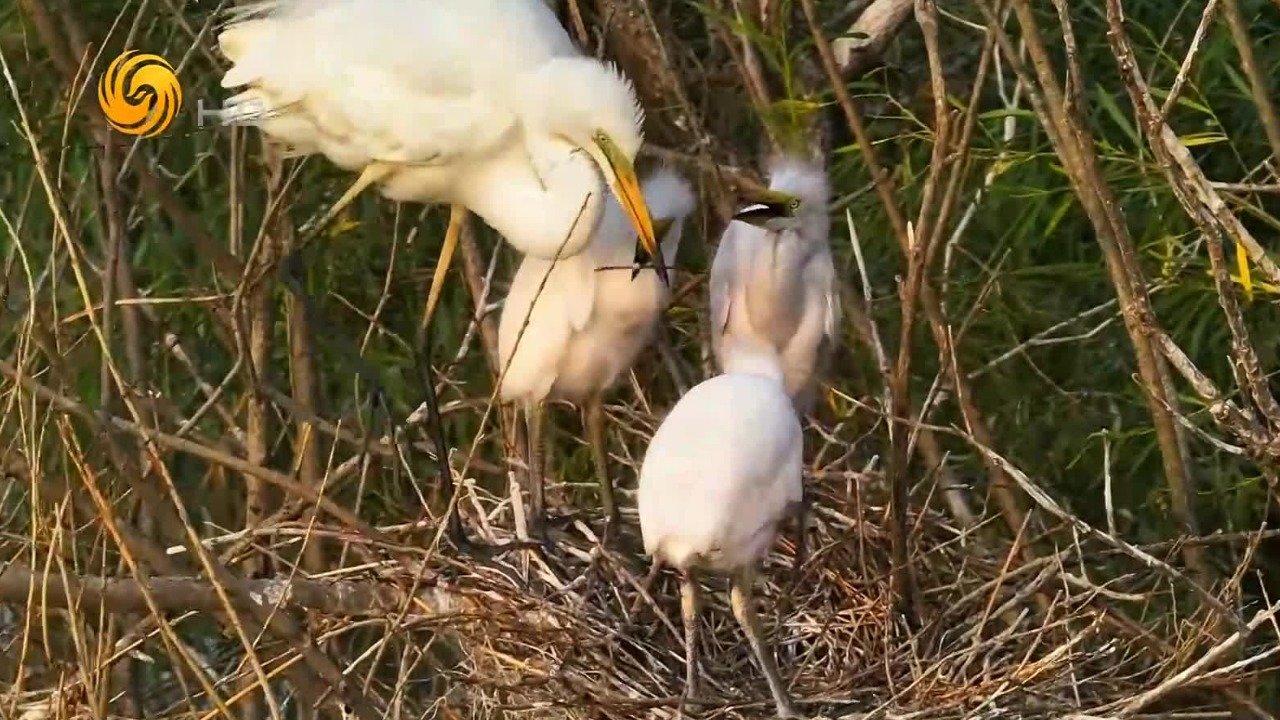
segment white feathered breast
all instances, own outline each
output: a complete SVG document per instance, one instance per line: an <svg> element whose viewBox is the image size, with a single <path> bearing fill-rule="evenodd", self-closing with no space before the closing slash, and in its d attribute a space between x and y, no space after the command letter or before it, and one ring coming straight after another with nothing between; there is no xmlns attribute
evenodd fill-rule
<svg viewBox="0 0 1280 720"><path fill-rule="evenodd" d="M645 456L639 480L638 501L641 528L646 552L675 567L699 566L728 573L763 558L776 536L777 525L802 497L802 434L790 401L777 380L750 374L725 374L703 381L680 399L655 434Z"/></svg>

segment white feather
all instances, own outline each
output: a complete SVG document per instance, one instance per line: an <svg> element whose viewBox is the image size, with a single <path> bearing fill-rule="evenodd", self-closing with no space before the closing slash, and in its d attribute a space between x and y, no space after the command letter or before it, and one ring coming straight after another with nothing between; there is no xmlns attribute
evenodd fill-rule
<svg viewBox="0 0 1280 720"><path fill-rule="evenodd" d="M832 257L829 245L830 222L826 210L829 194L828 179L820 165L782 156L771 163L770 188L787 192L801 199L800 215L787 228L775 231L740 222L731 222L722 235L709 274L709 300L713 348L722 370L725 366L725 346L737 340L773 350L782 369L785 387L799 413L808 412L815 397L816 381L826 367L838 328L840 315Z"/></svg>
<svg viewBox="0 0 1280 720"><path fill-rule="evenodd" d="M616 200L609 198L592 241L582 253L553 262L530 256L522 259L504 304L499 327L499 355L506 370L499 391L503 401L539 402L549 396L578 402L611 386L652 338L655 325L670 301L670 292L651 269L644 269L634 280L630 277L636 236ZM664 258L672 259L677 251L686 217L694 210L695 197L688 181L670 170L657 170L643 182L643 192L655 218L675 220L662 242Z"/></svg>
<svg viewBox="0 0 1280 720"><path fill-rule="evenodd" d="M655 434L643 460L638 489L639 517L645 550L656 559L682 569L697 568L726 573L752 566L768 552L780 523L802 499L802 435L800 425L781 382L782 374L774 353L739 342L727 350L728 371L695 386L678 401Z"/></svg>
<svg viewBox="0 0 1280 720"><path fill-rule="evenodd" d="M605 131L631 160L642 142L641 115L631 83L614 67L580 54L542 0L271 0L235 13L231 24L219 35L220 47L233 64L223 78L223 87L243 89L228 101L222 116L230 122L252 122L299 153L321 153L343 168L357 171L376 161L396 164L393 172L380 183L382 193L396 200L457 203L467 206L523 252L549 258L579 252L596 226L606 191L599 158L578 150L592 146L595 132Z"/></svg>

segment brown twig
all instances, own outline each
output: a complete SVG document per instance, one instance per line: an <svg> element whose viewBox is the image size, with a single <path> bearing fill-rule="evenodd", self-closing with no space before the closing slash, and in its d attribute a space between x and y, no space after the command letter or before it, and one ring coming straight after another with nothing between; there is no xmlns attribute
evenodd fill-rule
<svg viewBox="0 0 1280 720"><path fill-rule="evenodd" d="M912 15L915 0L873 0L861 13L844 35L833 41L832 46L835 60L842 76L848 78L862 74L881 58L899 30Z"/></svg>
<svg viewBox="0 0 1280 720"><path fill-rule="evenodd" d="M1238 0L1222 0L1223 11L1235 46L1240 57L1241 69L1249 82L1253 100L1275 161L1280 162L1280 118L1272 101L1272 95L1269 83L1258 65L1248 27L1241 11Z"/></svg>
<svg viewBox="0 0 1280 720"><path fill-rule="evenodd" d="M1280 430L1280 405L1272 394L1239 306L1234 285L1229 276L1224 251L1224 239L1229 237L1244 245L1241 237L1232 233L1241 224L1226 209L1207 184L1187 149L1160 116L1146 81L1139 70L1124 27L1123 9L1116 0L1108 0L1109 39L1120 66L1131 101L1148 141L1175 194L1191 218L1205 235L1219 299L1232 337L1231 352L1242 392L1262 414L1273 430ZM1254 457L1266 458L1272 443L1256 420L1237 409L1233 414L1222 408L1213 415L1221 421L1233 416L1229 425L1247 442ZM1209 390L1201 383L1195 383L1203 399L1219 398L1216 388ZM1182 367L1184 357L1174 362L1185 377L1192 375L1191 369Z"/></svg>
<svg viewBox="0 0 1280 720"><path fill-rule="evenodd" d="M1033 69L1028 69L987 2L978 3L990 27L997 32L997 41L1006 60L1027 85L1033 107L1068 172L1073 189L1094 226L1122 312L1138 366L1141 383L1156 432L1175 518L1185 534L1195 534L1197 526L1184 441L1173 414L1176 403L1162 357L1154 353L1147 334L1154 321L1134 246L1109 185L1100 173L1095 145L1083 120L1080 72L1073 51L1074 39L1068 35L1068 78L1075 78L1064 91L1058 80L1036 18L1027 0L1012 0ZM1186 560L1204 583L1211 582L1212 572L1198 548L1186 548ZM1065 35L1070 33L1069 23L1062 28Z"/></svg>
<svg viewBox="0 0 1280 720"><path fill-rule="evenodd" d="M143 426L125 419L93 412L79 402L52 390L21 373L8 362L0 361L0 375L19 384L37 397L55 406L59 411L76 416L98 427L108 428L140 437L173 450L186 453L270 483L285 491L317 504L323 510L368 537L388 541L383 535L345 509L320 495L314 490L280 473L219 451L202 444Z"/></svg>
<svg viewBox="0 0 1280 720"><path fill-rule="evenodd" d="M148 612L143 589L153 597L156 608L162 613L201 612L217 613L222 610L211 584L203 578L182 576L151 576L143 578L109 578L53 574L9 563L0 570L0 602L24 602L34 587L38 595L47 598L46 608L75 609L89 613L135 614ZM401 613L407 605L412 616L440 616L465 612L475 606L476 602L440 586L424 588L411 599L394 583L307 580L288 575L246 581L242 610L255 603L245 602L253 597L263 608L282 603L334 617L377 618Z"/></svg>

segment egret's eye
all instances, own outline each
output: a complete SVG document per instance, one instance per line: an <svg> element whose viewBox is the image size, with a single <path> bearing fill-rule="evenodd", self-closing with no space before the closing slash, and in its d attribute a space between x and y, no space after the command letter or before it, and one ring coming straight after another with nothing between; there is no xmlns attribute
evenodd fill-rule
<svg viewBox="0 0 1280 720"><path fill-rule="evenodd" d="M788 204L788 206L791 211L797 211L800 205L800 200L797 198L793 198Z"/></svg>
<svg viewBox="0 0 1280 720"><path fill-rule="evenodd" d="M604 143L608 141L608 136L602 131L596 131L594 138L597 143Z"/></svg>

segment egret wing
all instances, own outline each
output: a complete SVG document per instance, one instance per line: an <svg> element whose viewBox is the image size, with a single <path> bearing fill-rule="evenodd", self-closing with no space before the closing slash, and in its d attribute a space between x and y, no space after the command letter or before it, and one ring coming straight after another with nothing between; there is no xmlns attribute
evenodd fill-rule
<svg viewBox="0 0 1280 720"><path fill-rule="evenodd" d="M806 282L820 292L824 302L823 315L823 334L827 340L834 342L838 333L842 314L839 299L839 295L832 257L829 247L824 245L820 247L806 269Z"/></svg>
<svg viewBox="0 0 1280 720"><path fill-rule="evenodd" d="M584 280L591 280L590 264L584 257L576 256L555 261L526 256L517 271L504 304L499 326L499 354L503 374L499 393L504 401L539 401L546 397L557 380L564 357L574 333L581 328L581 307L585 305L590 313L590 301L579 296Z"/></svg>
<svg viewBox="0 0 1280 720"><path fill-rule="evenodd" d="M354 166L373 160L439 164L469 153L482 152L504 138L517 122L506 102L519 74L552 58L578 52L542 0L278 0L254 5L220 35L220 46L234 64L221 81L224 87L250 86L250 92L236 97L267 118L262 129L304 149L320 149L341 165Z"/></svg>
<svg viewBox="0 0 1280 720"><path fill-rule="evenodd" d="M726 328L729 316L733 286L737 281L741 240L740 235L745 226L737 222L731 222L723 232L713 260L708 281L709 287L709 311L712 335L718 340Z"/></svg>

